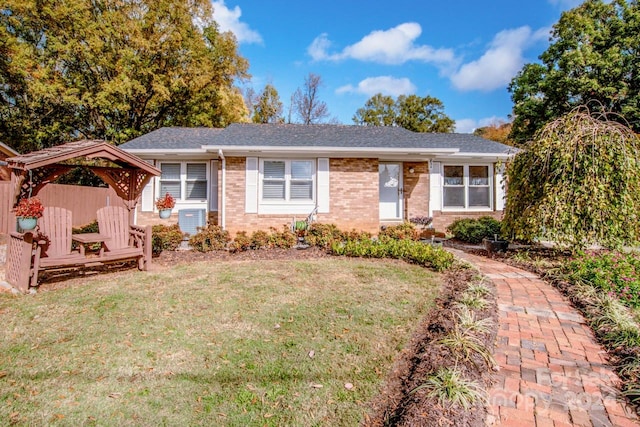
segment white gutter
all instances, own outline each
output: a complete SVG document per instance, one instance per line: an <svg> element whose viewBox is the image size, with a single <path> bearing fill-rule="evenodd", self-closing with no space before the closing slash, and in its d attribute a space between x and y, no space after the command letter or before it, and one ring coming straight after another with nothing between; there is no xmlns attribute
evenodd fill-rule
<svg viewBox="0 0 640 427"><path fill-rule="evenodd" d="M457 148L413 148L365 147L341 147L319 146L224 146L225 151L230 152L261 153L260 152L268 153L271 152L290 152L294 153L298 152L307 153L365 153L369 154L376 153L386 154L433 155L444 154L442 155L457 153L461 150ZM203 149L209 151L221 150L220 147L202 145Z"/></svg>
<svg viewBox="0 0 640 427"><path fill-rule="evenodd" d="M218 155L222 160L222 169L221 180L222 180L221 184L222 188L221 197L221 207L220 205L221 212L220 216L221 226L223 230L226 228L226 160L224 155L222 149L218 149Z"/></svg>

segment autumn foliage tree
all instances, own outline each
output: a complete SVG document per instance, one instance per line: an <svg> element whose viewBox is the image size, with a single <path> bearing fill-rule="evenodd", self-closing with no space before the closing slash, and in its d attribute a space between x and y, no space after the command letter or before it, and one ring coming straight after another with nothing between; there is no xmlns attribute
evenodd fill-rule
<svg viewBox="0 0 640 427"><path fill-rule="evenodd" d="M481 127L474 130L474 134L483 138L505 144L510 145L514 145L513 141L509 137L512 127L512 123L497 122L491 124L487 126Z"/></svg>
<svg viewBox="0 0 640 427"><path fill-rule="evenodd" d="M537 239L553 241L563 246L578 249L593 244L599 244L608 247L618 247L637 243L640 235L640 147L638 137L627 127L600 114L593 115L584 108L579 108L547 124L514 158L507 166L508 187L503 223L506 232L513 238L530 241Z"/></svg>
<svg viewBox="0 0 640 427"><path fill-rule="evenodd" d="M270 84L266 84L262 92L251 100L253 113L252 116L252 122L257 123L279 123L285 120L282 116L283 108L283 104L280 100L278 92L275 87Z"/></svg>
<svg viewBox="0 0 640 427"><path fill-rule="evenodd" d="M162 126L223 126L247 116L241 93L234 86L235 80L247 77L248 62L237 53L237 43L232 33L221 33L212 18L211 2L203 0L156 0L106 1L72 0L61 2L31 0L6 0L0 8L0 140L9 141L13 147L23 152L43 148L79 138L100 138L120 143Z"/></svg>

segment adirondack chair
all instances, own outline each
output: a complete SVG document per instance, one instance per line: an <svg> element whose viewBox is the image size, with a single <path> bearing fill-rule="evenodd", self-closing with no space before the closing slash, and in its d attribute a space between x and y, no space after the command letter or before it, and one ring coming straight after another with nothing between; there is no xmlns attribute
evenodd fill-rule
<svg viewBox="0 0 640 427"><path fill-rule="evenodd" d="M152 252L151 241L152 235L151 226L143 227L129 224L129 213L125 208L117 206L108 206L97 210L98 227L101 234L110 237L105 243L107 249L99 259L103 262L119 261L129 259L137 259L139 270L147 270L151 262Z"/></svg>
<svg viewBox="0 0 640 427"><path fill-rule="evenodd" d="M71 211L60 207L45 207L42 217L38 221L38 232L35 236L32 232L22 233L12 232L8 259L12 260L7 268L7 276L8 282L25 293L29 286L37 286L39 274L45 270L71 268L84 265L86 259L77 251L72 251L72 217Z"/></svg>

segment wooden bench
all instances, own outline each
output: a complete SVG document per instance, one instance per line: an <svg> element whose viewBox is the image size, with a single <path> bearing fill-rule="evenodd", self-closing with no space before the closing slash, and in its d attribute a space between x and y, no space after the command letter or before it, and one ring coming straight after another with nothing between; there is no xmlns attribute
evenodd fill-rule
<svg viewBox="0 0 640 427"><path fill-rule="evenodd" d="M128 214L125 208L106 207L98 211L100 234L99 242L106 247L95 256L85 256L84 252L72 250L72 229L71 212L63 208L55 207L46 207L43 216L38 221L38 234L11 232L7 258L7 282L22 292L27 292L29 287L37 287L39 274L45 271L51 271L90 267L128 260L137 260L139 270L147 270L151 262L151 226L143 227L129 225ZM78 238L79 243L87 243L86 239Z"/></svg>
<svg viewBox="0 0 640 427"><path fill-rule="evenodd" d="M151 225L144 227L129 224L129 213L125 208L116 206L108 206L98 210L97 215L100 234L109 237L105 242L106 249L99 259L103 262L107 262L118 261L128 259L137 259L139 270L148 270L151 261L152 253L152 230Z"/></svg>

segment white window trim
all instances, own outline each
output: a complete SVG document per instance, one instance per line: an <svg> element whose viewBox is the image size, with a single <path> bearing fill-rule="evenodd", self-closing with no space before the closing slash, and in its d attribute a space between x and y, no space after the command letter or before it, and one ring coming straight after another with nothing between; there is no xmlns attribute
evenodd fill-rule
<svg viewBox="0 0 640 427"><path fill-rule="evenodd" d="M494 203L494 175L493 164L481 163L448 163L442 162L440 176L441 174L441 180L440 191L442 207L442 212L489 212L493 211ZM483 166L488 168L489 196L489 207L469 207L469 168L471 166ZM445 166L463 166L463 179L465 203L465 207L446 207L445 204L444 192L445 182Z"/></svg>
<svg viewBox="0 0 640 427"><path fill-rule="evenodd" d="M318 172L317 163L317 159L299 158L259 158L258 185L258 214L295 214L308 215L315 207L318 196L317 189L317 176ZM263 199L264 161L280 161L285 162L285 199L281 200ZM312 198L308 200L290 200L291 166L291 161L307 161L311 163L312 171Z"/></svg>
<svg viewBox="0 0 640 427"><path fill-rule="evenodd" d="M190 161L174 160L176 161L166 160L167 161L159 162L157 167L161 169L163 163L170 164L180 164L180 188L181 198L176 200L176 205L180 204L187 208L189 204L198 205L203 203L207 204L210 196L210 183L209 179L210 175L210 166L208 161ZM205 166L206 197L203 199L186 199L187 189L187 182L191 182L195 180L187 180L187 164L204 164ZM156 194L156 199L164 195L160 195L162 177L161 175L157 177ZM157 210L154 202L154 211Z"/></svg>

